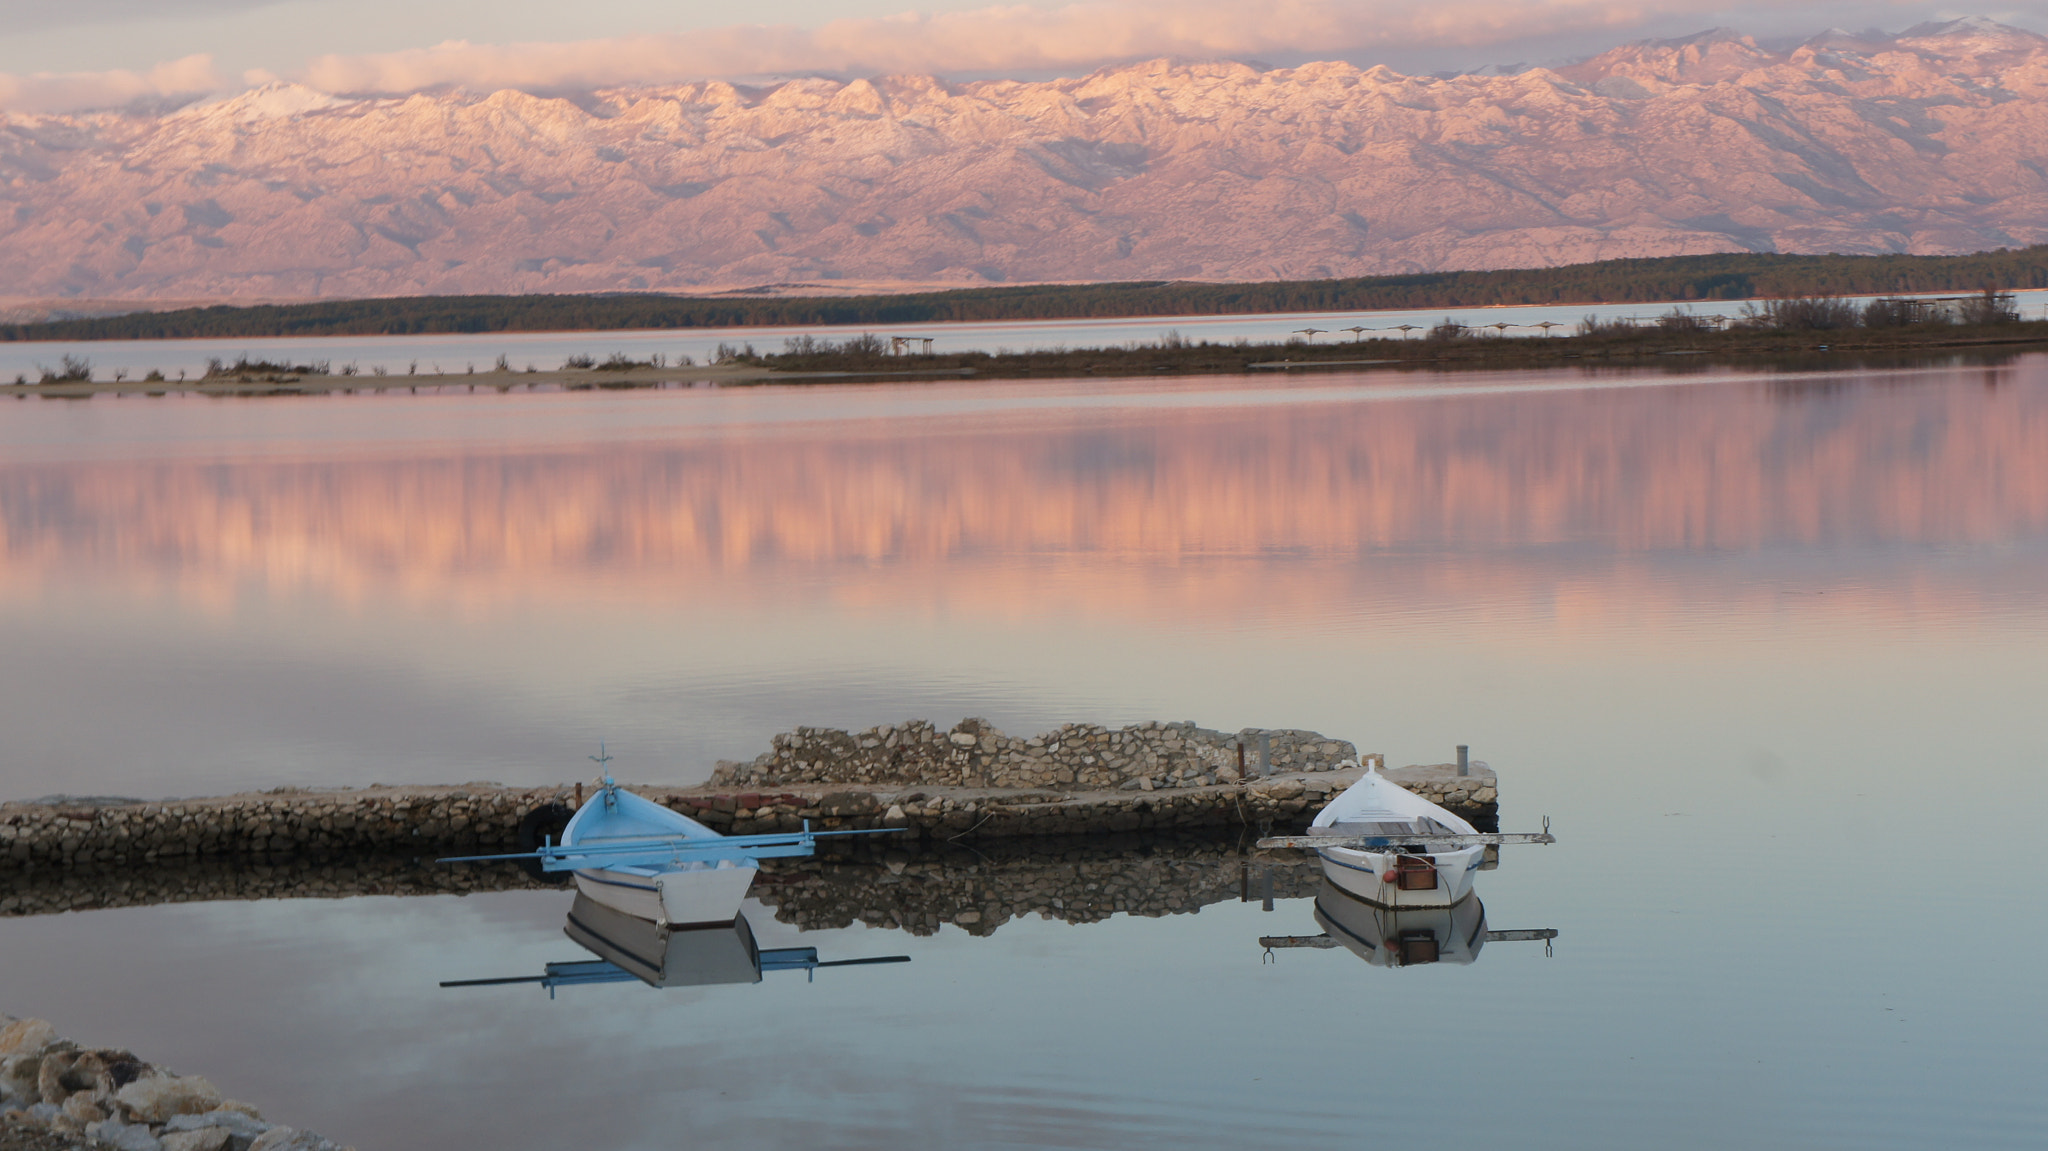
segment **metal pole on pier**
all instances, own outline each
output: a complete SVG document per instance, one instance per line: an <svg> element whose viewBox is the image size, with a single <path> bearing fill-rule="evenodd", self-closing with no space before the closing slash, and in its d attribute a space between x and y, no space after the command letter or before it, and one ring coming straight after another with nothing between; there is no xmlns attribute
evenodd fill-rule
<svg viewBox="0 0 2048 1151"><path fill-rule="evenodd" d="M1467 745L1457 745L1456 752L1457 776L1464 777L1469 776L1469 749Z"/></svg>

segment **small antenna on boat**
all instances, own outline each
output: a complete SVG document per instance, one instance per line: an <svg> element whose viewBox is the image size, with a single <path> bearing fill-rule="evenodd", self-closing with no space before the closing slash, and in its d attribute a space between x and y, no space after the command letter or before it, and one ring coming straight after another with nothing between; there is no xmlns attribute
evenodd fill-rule
<svg viewBox="0 0 2048 1151"><path fill-rule="evenodd" d="M616 785L609 772L607 765L613 757L609 756L603 740L600 740L600 755L587 757L600 766L600 780L605 792L606 805L608 809L616 807Z"/></svg>

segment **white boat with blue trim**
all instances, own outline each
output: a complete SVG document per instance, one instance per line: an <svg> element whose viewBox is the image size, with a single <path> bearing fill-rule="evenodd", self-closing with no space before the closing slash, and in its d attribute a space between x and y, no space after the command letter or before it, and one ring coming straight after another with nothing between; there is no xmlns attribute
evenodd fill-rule
<svg viewBox="0 0 2048 1151"><path fill-rule="evenodd" d="M733 923L759 869L757 858L715 851L728 838L699 822L621 788L608 779L569 821L559 846L568 861L587 864L572 870L578 891L593 900L631 916L679 928ZM592 852L608 848L626 848L616 856Z"/></svg>
<svg viewBox="0 0 2048 1151"><path fill-rule="evenodd" d="M1360 899L1385 907L1424 908L1455 906L1471 896L1474 878L1485 856L1485 845L1440 842L1449 837L1480 835L1474 826L1458 815L1395 784L1378 768L1369 768L1358 781L1331 801L1312 821L1306 837L1294 841L1315 850L1328 881ZM1314 845L1321 838L1345 841L1342 845Z"/></svg>
<svg viewBox="0 0 2048 1151"><path fill-rule="evenodd" d="M606 773L597 792L569 818L558 843L547 835L531 850L508 854L444 858L443 863L518 861L543 873L570 872L581 894L624 913L668 928L732 924L764 858L809 857L819 837L893 833L902 828L850 829L813 832L806 820L801 831L727 836L684 815L621 788ZM522 836L551 812L563 810L553 805L530 814ZM611 758L601 751L594 759L602 765Z"/></svg>

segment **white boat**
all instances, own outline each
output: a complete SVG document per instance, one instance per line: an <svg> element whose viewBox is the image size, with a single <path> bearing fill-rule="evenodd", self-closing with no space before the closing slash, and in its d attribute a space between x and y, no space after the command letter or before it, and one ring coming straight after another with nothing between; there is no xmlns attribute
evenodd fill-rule
<svg viewBox="0 0 2048 1151"><path fill-rule="evenodd" d="M606 859L604 866L579 866L572 871L578 890L589 898L631 916L674 927L732 924L759 868L754 857L699 857L658 848L648 851L627 851L609 859L601 853L581 859ZM582 852L651 841L718 841L727 838L698 822L607 782L571 817L558 846L571 861Z"/></svg>
<svg viewBox="0 0 2048 1151"><path fill-rule="evenodd" d="M1485 853L1485 847L1404 843L1403 836L1472 835L1478 831L1465 819L1398 786L1382 774L1383 769L1372 770L1333 800L1313 819L1307 836L1366 840L1364 846L1315 846L1326 878L1344 891L1377 905L1401 908L1451 907L1468 898Z"/></svg>

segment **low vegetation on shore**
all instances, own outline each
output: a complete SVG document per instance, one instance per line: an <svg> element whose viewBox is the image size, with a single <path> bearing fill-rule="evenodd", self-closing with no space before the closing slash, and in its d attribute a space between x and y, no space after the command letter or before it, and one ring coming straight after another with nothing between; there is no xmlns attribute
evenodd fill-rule
<svg viewBox="0 0 2048 1151"><path fill-rule="evenodd" d="M927 377L1066 378L1093 376L1187 375L1364 368L1507 368L1650 361L1653 357L1700 357L1709 361L1852 362L1880 364L1937 352L2011 354L2032 345L2048 346L2048 321L2020 320L2008 293L1988 292L1939 302L1890 297L1859 304L1836 297L1802 297L1748 305L1732 320L1676 306L1648 325L1589 317L1574 326L1548 325L1542 335L1506 337L1504 324L1470 328L1451 320L1395 335L1307 332L1282 343L1189 341L1172 332L1161 340L1100 347L926 353L907 343L865 333L839 342L807 335L784 340L780 350L758 350L750 343L720 343L708 364L698 365L690 356L571 356L557 368L514 367L504 355L482 370L469 363L458 373L413 362L402 375L377 366L366 376L353 365L211 360L203 376L169 380L162 371L96 378L89 360L71 354L33 381L23 374L0 393L71 398L107 393L293 394L457 387L503 391L519 388L632 388L684 383L743 384Z"/></svg>

